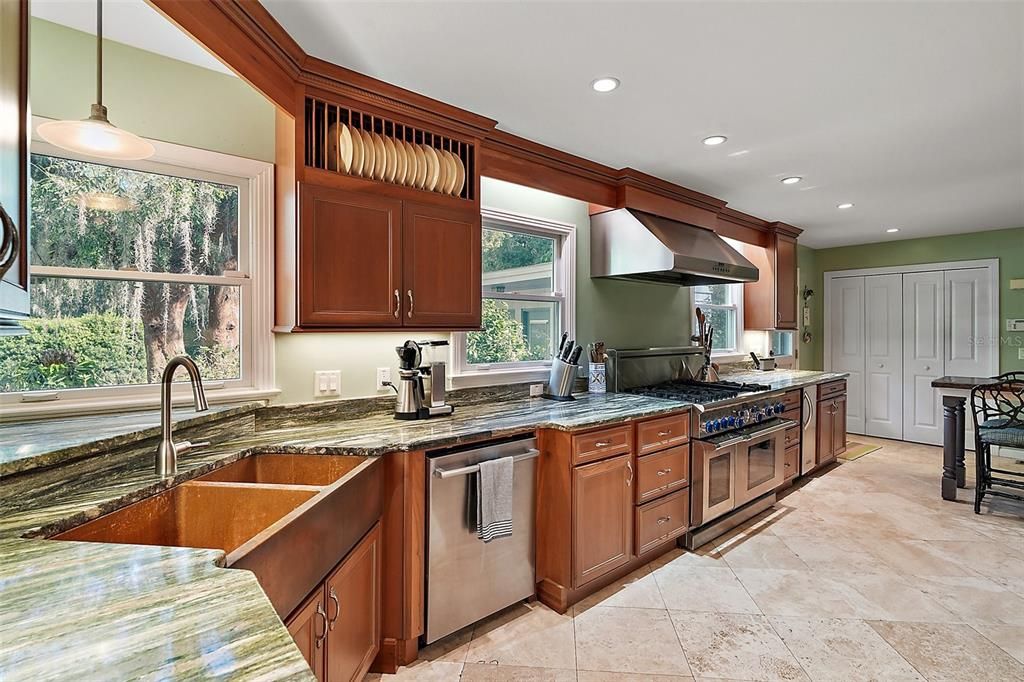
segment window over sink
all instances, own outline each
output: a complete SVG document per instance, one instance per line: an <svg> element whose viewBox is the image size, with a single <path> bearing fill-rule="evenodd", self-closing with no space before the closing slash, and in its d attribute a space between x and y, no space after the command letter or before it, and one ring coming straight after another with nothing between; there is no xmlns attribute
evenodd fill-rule
<svg viewBox="0 0 1024 682"><path fill-rule="evenodd" d="M0 403L34 403L60 399L63 406L157 397L153 389L170 357L184 352L195 358L209 389L269 387L269 291L258 292L257 261L270 250L256 245L256 233L271 234L271 165L160 142L155 159L114 165L73 154L34 140L30 162L30 272L33 282L30 319L24 322L27 335L0 338Z"/></svg>
<svg viewBox="0 0 1024 682"><path fill-rule="evenodd" d="M485 208L482 213L482 330L455 334L453 351L457 375L481 377L482 381L492 381L498 373L513 374L520 380L531 380L529 374L545 372L562 331L572 332L574 316L575 226Z"/></svg>

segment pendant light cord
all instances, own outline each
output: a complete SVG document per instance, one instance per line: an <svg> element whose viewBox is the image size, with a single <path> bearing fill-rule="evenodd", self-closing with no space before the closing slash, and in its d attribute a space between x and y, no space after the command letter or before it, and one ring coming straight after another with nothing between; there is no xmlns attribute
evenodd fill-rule
<svg viewBox="0 0 1024 682"><path fill-rule="evenodd" d="M103 57L102 44L103 37L102 24L102 0L97 0L97 88L96 103L102 106L102 61Z"/></svg>

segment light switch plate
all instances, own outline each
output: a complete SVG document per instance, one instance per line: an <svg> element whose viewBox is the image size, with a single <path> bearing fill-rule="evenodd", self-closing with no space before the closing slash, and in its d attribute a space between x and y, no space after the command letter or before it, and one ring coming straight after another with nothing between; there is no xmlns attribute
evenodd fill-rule
<svg viewBox="0 0 1024 682"><path fill-rule="evenodd" d="M809 307L805 306L803 309L803 326L808 327L811 325L811 312Z"/></svg>
<svg viewBox="0 0 1024 682"><path fill-rule="evenodd" d="M543 394L544 384L540 383L530 384L530 397L539 397Z"/></svg>
<svg viewBox="0 0 1024 682"><path fill-rule="evenodd" d="M328 370L326 371L316 371L314 379L314 396L319 397L340 396L340 370Z"/></svg>
<svg viewBox="0 0 1024 682"><path fill-rule="evenodd" d="M1024 319L1016 319L1006 318L1006 332L1024 332Z"/></svg>
<svg viewBox="0 0 1024 682"><path fill-rule="evenodd" d="M1022 348L1018 348L1018 359L1020 360L1024 360L1024 347L1020 347Z"/></svg>

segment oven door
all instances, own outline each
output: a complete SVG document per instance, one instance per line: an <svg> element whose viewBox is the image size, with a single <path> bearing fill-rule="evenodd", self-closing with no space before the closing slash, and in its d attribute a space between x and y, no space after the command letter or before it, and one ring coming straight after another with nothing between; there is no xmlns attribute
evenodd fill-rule
<svg viewBox="0 0 1024 682"><path fill-rule="evenodd" d="M734 509L736 505L736 466L738 446L743 442L743 436L735 434L724 434L720 436L694 441L693 479L691 489L691 522L693 526L699 526Z"/></svg>
<svg viewBox="0 0 1024 682"><path fill-rule="evenodd" d="M747 434L742 443L737 446L736 469L736 506L740 506L776 489L784 482L785 474L784 458L785 446L785 430L798 424L790 420L777 419Z"/></svg>

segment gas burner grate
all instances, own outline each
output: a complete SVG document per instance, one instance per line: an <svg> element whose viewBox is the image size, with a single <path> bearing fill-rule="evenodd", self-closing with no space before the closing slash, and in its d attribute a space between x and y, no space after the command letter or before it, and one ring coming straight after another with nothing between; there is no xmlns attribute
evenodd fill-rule
<svg viewBox="0 0 1024 682"><path fill-rule="evenodd" d="M674 380L648 386L637 387L627 390L628 393L650 397L688 401L698 403L707 403L734 398L742 393L750 393L770 390L770 386L760 384L731 382L727 381L715 382L705 382Z"/></svg>

